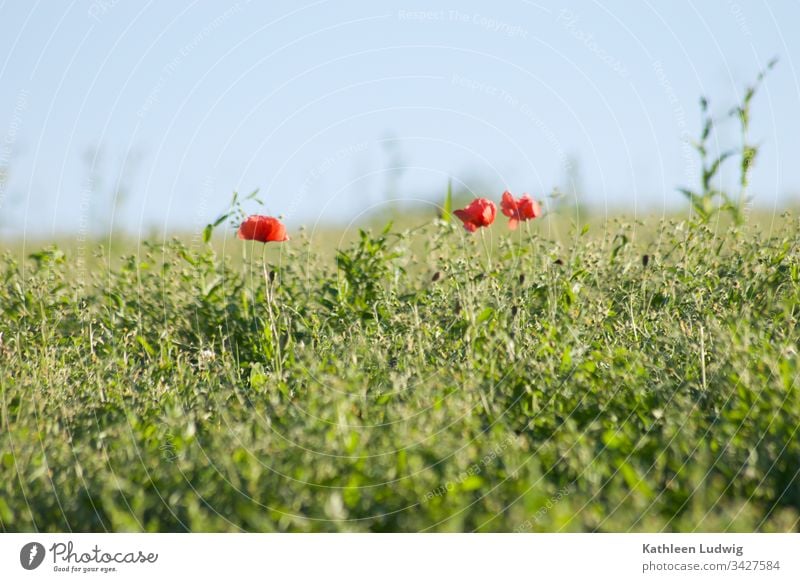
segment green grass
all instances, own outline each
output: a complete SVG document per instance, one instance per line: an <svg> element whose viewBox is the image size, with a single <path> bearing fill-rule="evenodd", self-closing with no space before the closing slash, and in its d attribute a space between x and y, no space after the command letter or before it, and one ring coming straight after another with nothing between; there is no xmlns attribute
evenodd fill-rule
<svg viewBox="0 0 800 582"><path fill-rule="evenodd" d="M800 400L798 396L798 301L800 297L800 223L788 218L772 229L691 227L674 221L648 225L608 221L586 232L550 232L547 220L509 234L502 223L471 237L454 224L430 223L417 229L368 232L319 247L294 234L291 243L266 247L228 239L223 248L176 242L143 246L132 256L50 248L22 261L7 255L0 267L0 524L5 531L472 531L797 531L800 512Z"/></svg>

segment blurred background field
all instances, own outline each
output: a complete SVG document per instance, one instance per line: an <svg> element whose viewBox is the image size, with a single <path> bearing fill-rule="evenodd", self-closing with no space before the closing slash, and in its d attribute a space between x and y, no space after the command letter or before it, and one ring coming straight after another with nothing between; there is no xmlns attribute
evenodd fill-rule
<svg viewBox="0 0 800 582"><path fill-rule="evenodd" d="M750 141L761 146L750 180L754 206L769 213L799 203L800 169L794 162L800 155L797 64L800 40L784 26L800 19L797 3L670 3L664 6L572 0L557 7L515 0L491 5L471 0L454 5L438 0L423 9L398 0L376 6L356 0L302 4L241 2L223 7L201 2L137 5L99 0L47 10L22 2L4 4L0 21L1 79L5 88L0 97L0 237L7 242L23 236L51 240L112 232L150 240L166 232L198 232L223 209L233 189L245 193L261 187L268 214L283 215L290 228L321 223L347 224L351 219L410 203L437 204L449 178L457 191L497 195L505 189L544 198L557 186L572 204L579 199L604 215L661 216L680 212L685 200L675 189L695 186L703 173L691 144L703 129L698 100L705 97L714 116L721 120L740 102L760 70L775 57L780 60L754 99ZM737 120L721 123L706 145L711 159L738 145L741 136ZM715 179L715 185L728 191L738 186L735 162Z"/></svg>
<svg viewBox="0 0 800 582"><path fill-rule="evenodd" d="M526 238L531 234L569 249L581 237L598 240L614 236L624 225L633 244L646 251L655 252L665 243L665 227L681 224L687 229L691 216L690 209L663 215L651 214L636 218L621 211L605 215L598 209L589 207L561 206L516 232L500 227L486 233L490 247L501 240ZM139 235L109 233L94 236L87 240L77 240L73 235L53 239L47 237L13 238L5 241L5 251L22 263L31 261L31 255L49 247L56 247L71 257L82 256L97 269L118 265L124 256L141 253L143 243L164 244L175 239L196 250L204 247L201 232L152 232ZM395 213L383 211L343 224L301 225L289 234L296 243L302 245L308 252L333 261L338 250L358 239L360 230L380 231L389 223L395 231L414 231L428 225L441 214L441 204L433 203L424 207L399 208ZM773 211L755 210L748 213L745 231L752 234L758 233L770 236L786 232L791 228L798 210L790 207ZM236 262L243 260L242 241L237 239L235 221L228 221L216 229L210 248ZM732 225L732 218L720 213L708 226L712 232L723 238ZM414 238L408 242L412 249L422 250L424 239ZM281 248L267 249L268 257L280 260ZM460 197L455 200L455 207L466 205L470 198Z"/></svg>

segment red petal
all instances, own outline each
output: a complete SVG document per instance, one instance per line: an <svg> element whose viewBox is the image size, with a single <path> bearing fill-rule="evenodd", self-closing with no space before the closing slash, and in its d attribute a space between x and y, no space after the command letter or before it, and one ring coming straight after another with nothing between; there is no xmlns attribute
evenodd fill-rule
<svg viewBox="0 0 800 582"><path fill-rule="evenodd" d="M238 232L238 238L246 240L255 240L261 242L282 242L288 239L284 225L277 219L273 217L257 215L251 215L241 225Z"/></svg>
<svg viewBox="0 0 800 582"><path fill-rule="evenodd" d="M489 204L484 207L482 214L482 220L484 226L488 226L492 224L494 220L496 212L496 208L493 203L489 202Z"/></svg>
<svg viewBox="0 0 800 582"><path fill-rule="evenodd" d="M507 190L502 194L501 209L504 215L509 217L513 216L516 210L516 203L514 200L512 195Z"/></svg>
<svg viewBox="0 0 800 582"><path fill-rule="evenodd" d="M454 211L454 215L459 218L462 222L466 222L470 221L470 216L466 209L459 209Z"/></svg>

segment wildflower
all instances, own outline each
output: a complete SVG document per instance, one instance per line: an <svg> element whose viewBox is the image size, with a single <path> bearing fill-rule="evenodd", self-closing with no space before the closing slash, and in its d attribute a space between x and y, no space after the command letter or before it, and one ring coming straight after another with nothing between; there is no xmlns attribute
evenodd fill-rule
<svg viewBox="0 0 800 582"><path fill-rule="evenodd" d="M523 194L520 198L515 200L510 192L505 191L502 196L501 208L504 215L509 217L509 228L513 230L516 229L519 222L537 218L542 215L542 211L540 205L527 194Z"/></svg>
<svg viewBox="0 0 800 582"><path fill-rule="evenodd" d="M238 231L238 238L245 240L256 240L260 242L282 242L288 240L285 227L277 218L259 215L251 215L242 223Z"/></svg>
<svg viewBox="0 0 800 582"><path fill-rule="evenodd" d="M466 230L470 232L474 232L480 227L487 227L493 223L496 215L496 207L494 203L484 198L477 198L467 207L463 209L455 210L454 213L463 223Z"/></svg>
<svg viewBox="0 0 800 582"><path fill-rule="evenodd" d="M199 352L198 357L198 365L200 369L206 369L208 365L216 359L216 355L214 351L209 349L204 349Z"/></svg>

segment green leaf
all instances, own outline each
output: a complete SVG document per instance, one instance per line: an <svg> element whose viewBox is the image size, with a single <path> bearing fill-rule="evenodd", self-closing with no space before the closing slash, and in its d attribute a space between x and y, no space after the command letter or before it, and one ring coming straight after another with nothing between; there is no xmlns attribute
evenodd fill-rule
<svg viewBox="0 0 800 582"><path fill-rule="evenodd" d="M203 290L203 297L206 298L210 297L221 285L223 281L222 277L217 276L208 284L207 284Z"/></svg>
<svg viewBox="0 0 800 582"><path fill-rule="evenodd" d="M482 323L490 319L494 314L495 310L491 307L487 307L477 316L476 321L478 323Z"/></svg>
<svg viewBox="0 0 800 582"><path fill-rule="evenodd" d="M572 365L572 361L571 350L567 345L562 353L560 367L561 371L564 372L568 371Z"/></svg>
<svg viewBox="0 0 800 582"><path fill-rule="evenodd" d="M724 152L712 163L710 167L703 172L703 183L707 185L717 172L721 164L735 153L734 151L730 150Z"/></svg>
<svg viewBox="0 0 800 582"><path fill-rule="evenodd" d="M213 224L209 224L204 228L202 237L203 241L206 245L210 241L213 230Z"/></svg>
<svg viewBox="0 0 800 582"><path fill-rule="evenodd" d="M626 443L625 439L621 432L617 430L613 430L609 428L603 434L601 438L606 447L612 450L621 449Z"/></svg>
<svg viewBox="0 0 800 582"><path fill-rule="evenodd" d="M0 518L6 524L14 522L14 515L9 506L4 499L0 496Z"/></svg>
<svg viewBox="0 0 800 582"><path fill-rule="evenodd" d="M462 482L461 487L461 491L472 491L478 489L482 486L484 482L483 478L478 475L470 475Z"/></svg>
<svg viewBox="0 0 800 582"><path fill-rule="evenodd" d="M155 352L153 348L143 335L136 335L136 340L146 352L150 357L154 356Z"/></svg>
<svg viewBox="0 0 800 582"><path fill-rule="evenodd" d="M649 499L653 497L653 491L647 482L644 477L640 477L636 470L627 462L623 461L619 468L621 474L627 485L631 490L636 491Z"/></svg>
<svg viewBox="0 0 800 582"><path fill-rule="evenodd" d="M257 362L251 365L249 381L251 389L258 390L263 389L267 384L268 378L261 364Z"/></svg>
<svg viewBox="0 0 800 582"><path fill-rule="evenodd" d="M227 219L230 215L230 213L225 213L216 219L217 220L213 223L213 227L217 227L218 226Z"/></svg>
<svg viewBox="0 0 800 582"><path fill-rule="evenodd" d="M447 191L441 214L441 220L447 223L450 223L452 218L452 180L448 180L448 186Z"/></svg>
<svg viewBox="0 0 800 582"><path fill-rule="evenodd" d="M619 243L615 245L612 249L611 255L612 259L616 258L619 253L628 243L628 237L624 234L619 234L615 236L615 242L619 239Z"/></svg>

